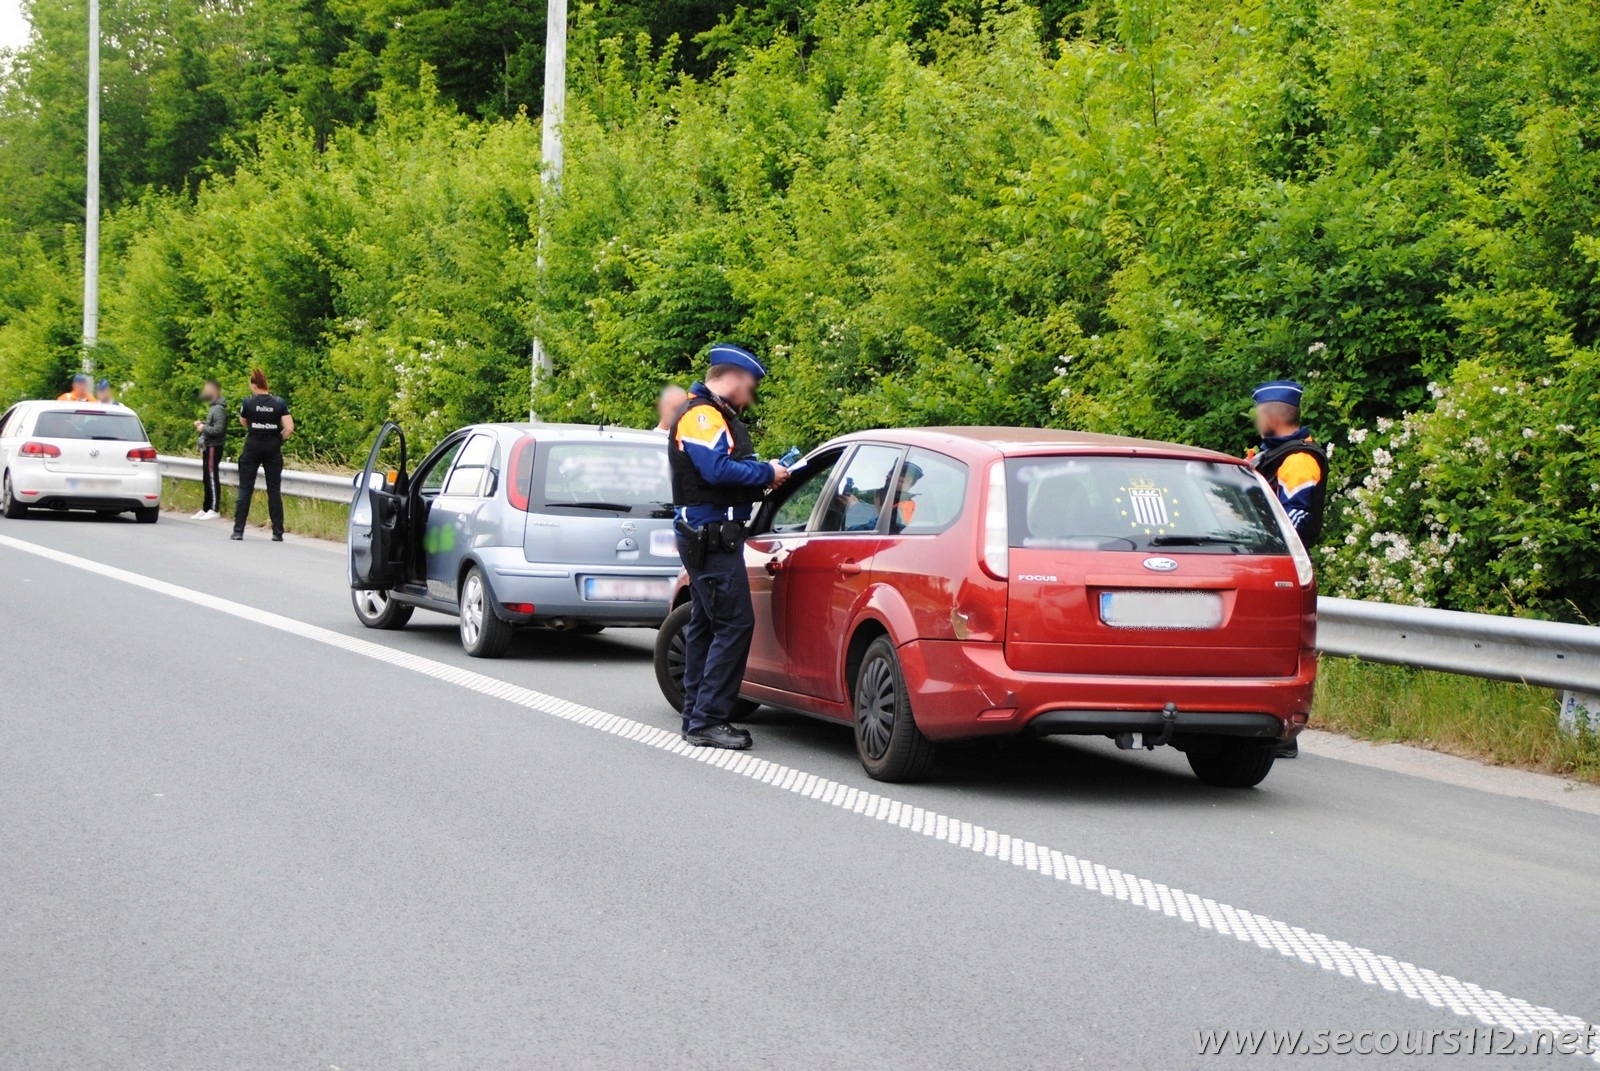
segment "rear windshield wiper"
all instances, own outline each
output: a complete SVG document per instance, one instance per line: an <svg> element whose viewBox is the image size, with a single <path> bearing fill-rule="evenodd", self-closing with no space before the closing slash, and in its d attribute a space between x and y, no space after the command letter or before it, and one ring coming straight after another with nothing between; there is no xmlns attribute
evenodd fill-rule
<svg viewBox="0 0 1600 1071"><path fill-rule="evenodd" d="M633 505L600 501L566 502L551 501L547 505L583 509L630 512L634 509Z"/></svg>
<svg viewBox="0 0 1600 1071"><path fill-rule="evenodd" d="M1168 535L1156 536L1148 540L1152 546L1216 545L1224 545L1236 547L1240 547L1240 541L1234 537L1198 534L1200 535Z"/></svg>

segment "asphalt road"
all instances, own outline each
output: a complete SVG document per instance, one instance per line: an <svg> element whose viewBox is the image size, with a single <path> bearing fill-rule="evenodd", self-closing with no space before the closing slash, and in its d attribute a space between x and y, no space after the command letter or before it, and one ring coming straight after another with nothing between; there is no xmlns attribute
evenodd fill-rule
<svg viewBox="0 0 1600 1071"><path fill-rule="evenodd" d="M653 684L649 632L521 633L503 662L466 659L451 620L422 613L400 634L364 631L349 609L341 555L323 544L226 541L224 527L166 519L158 525L40 518L0 525L0 1069L191 1068L968 1068L1550 1065L1550 1056L1198 1056L1196 1030L1432 1031L1545 1021L1528 1006L1600 1022L1600 817L1311 755L1279 766L1260 789L1235 793L1200 785L1177 753L1122 755L1106 744L1052 741L954 752L928 785L877 786L858 767L847 730L763 710L751 723L757 750L725 767L673 743L674 717Z"/></svg>

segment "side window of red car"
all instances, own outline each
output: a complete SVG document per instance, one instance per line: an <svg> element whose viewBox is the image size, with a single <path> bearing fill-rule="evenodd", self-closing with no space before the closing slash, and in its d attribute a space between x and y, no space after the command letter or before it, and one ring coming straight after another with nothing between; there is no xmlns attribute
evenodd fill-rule
<svg viewBox="0 0 1600 1071"><path fill-rule="evenodd" d="M966 499L968 472L966 465L948 457L921 449L911 449L896 478L896 492L889 518L891 532L910 534L930 534L946 530L958 519Z"/></svg>
<svg viewBox="0 0 1600 1071"><path fill-rule="evenodd" d="M778 497L770 511L764 531L774 534L795 534L805 530L819 498L827 484L830 476L842 453L820 456L794 474L790 481L777 492Z"/></svg>
<svg viewBox="0 0 1600 1071"><path fill-rule="evenodd" d="M899 447L868 443L859 447L851 457L835 487L815 531L824 532L870 532L879 529L880 517L886 500L892 493L891 486L902 451Z"/></svg>

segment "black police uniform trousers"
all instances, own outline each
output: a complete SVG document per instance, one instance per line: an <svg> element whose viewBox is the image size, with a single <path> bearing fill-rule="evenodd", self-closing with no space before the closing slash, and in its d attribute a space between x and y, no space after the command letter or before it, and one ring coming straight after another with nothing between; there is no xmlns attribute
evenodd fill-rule
<svg viewBox="0 0 1600 1071"><path fill-rule="evenodd" d="M707 552L703 566L688 568L693 608L685 630L685 653L683 731L692 735L713 724L730 722L736 704L751 643L754 621L749 584L742 551Z"/></svg>
<svg viewBox="0 0 1600 1071"><path fill-rule="evenodd" d="M281 493L281 476L283 468L282 444L281 437L259 438L252 436L246 439L239 460L239 483L234 522L234 531L242 534L248 519L258 468L264 472L272 531L276 535L282 535L284 528L284 514Z"/></svg>

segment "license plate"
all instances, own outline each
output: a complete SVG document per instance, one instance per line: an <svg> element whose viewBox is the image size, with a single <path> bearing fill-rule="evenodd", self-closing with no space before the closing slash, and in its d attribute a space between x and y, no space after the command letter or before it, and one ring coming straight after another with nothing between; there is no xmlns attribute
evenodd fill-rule
<svg viewBox="0 0 1600 1071"><path fill-rule="evenodd" d="M672 580L665 578L636 578L586 577L583 588L584 599L591 601L664 602L671 596Z"/></svg>
<svg viewBox="0 0 1600 1071"><path fill-rule="evenodd" d="M653 529L650 535L649 550L652 556L678 558L678 552L674 530L670 528Z"/></svg>
<svg viewBox="0 0 1600 1071"><path fill-rule="evenodd" d="M1222 623L1223 607L1221 594L1210 592L1115 591L1100 593L1100 617L1104 624L1117 628L1201 630L1218 628Z"/></svg>
<svg viewBox="0 0 1600 1071"><path fill-rule="evenodd" d="M118 482L113 480L70 478L67 481L68 490L77 492L94 493L108 492L117 490L120 486Z"/></svg>

